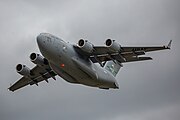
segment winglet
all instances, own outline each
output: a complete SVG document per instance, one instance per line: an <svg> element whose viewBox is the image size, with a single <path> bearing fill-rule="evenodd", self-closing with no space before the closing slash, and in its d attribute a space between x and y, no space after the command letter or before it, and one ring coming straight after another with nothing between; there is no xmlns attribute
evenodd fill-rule
<svg viewBox="0 0 180 120"><path fill-rule="evenodd" d="M172 40L170 40L167 46L168 49L172 48L171 47Z"/></svg>

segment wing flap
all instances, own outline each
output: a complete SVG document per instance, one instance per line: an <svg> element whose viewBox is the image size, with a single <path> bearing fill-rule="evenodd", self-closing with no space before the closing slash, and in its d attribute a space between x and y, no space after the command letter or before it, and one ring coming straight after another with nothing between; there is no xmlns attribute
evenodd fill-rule
<svg viewBox="0 0 180 120"><path fill-rule="evenodd" d="M152 58L150 57L130 57L132 58L128 58L127 57L126 62L130 62L141 61L148 60L152 60Z"/></svg>
<svg viewBox="0 0 180 120"><path fill-rule="evenodd" d="M29 84L31 85L36 84L40 82L46 80L44 81L48 82L48 79L52 77L52 78L56 75L51 69L51 71L44 73L41 74L35 78L30 80Z"/></svg>
<svg viewBox="0 0 180 120"><path fill-rule="evenodd" d="M97 56L96 58L92 56L90 58L93 63L106 62L104 61L116 60L121 63L132 62L139 61L148 60L152 60L152 58L150 57L139 57L136 55L137 56L133 55L124 56L126 55L124 55L117 54L113 55L109 55Z"/></svg>
<svg viewBox="0 0 180 120"><path fill-rule="evenodd" d="M159 46L155 47L122 47L122 53L125 52L129 52L142 51L148 52L161 50L168 49L170 49L168 47L164 46Z"/></svg>

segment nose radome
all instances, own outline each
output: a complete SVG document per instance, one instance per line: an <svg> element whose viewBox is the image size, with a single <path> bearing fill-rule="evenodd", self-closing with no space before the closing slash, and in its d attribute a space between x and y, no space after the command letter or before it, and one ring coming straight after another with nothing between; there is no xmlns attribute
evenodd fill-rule
<svg viewBox="0 0 180 120"><path fill-rule="evenodd" d="M37 36L36 40L37 38L37 43L40 51L43 56L47 58L46 56L48 52L49 48L48 50L48 45L46 43L46 35L42 33L41 33Z"/></svg>
<svg viewBox="0 0 180 120"><path fill-rule="evenodd" d="M38 35L36 39L37 39L37 42L39 49L43 55L43 51L44 52L46 48L46 43L45 45L46 41L45 43L46 40L44 34L42 34L42 33Z"/></svg>
<svg viewBox="0 0 180 120"><path fill-rule="evenodd" d="M38 45L42 44L43 39L43 35L41 34L40 33L37 37L37 41Z"/></svg>

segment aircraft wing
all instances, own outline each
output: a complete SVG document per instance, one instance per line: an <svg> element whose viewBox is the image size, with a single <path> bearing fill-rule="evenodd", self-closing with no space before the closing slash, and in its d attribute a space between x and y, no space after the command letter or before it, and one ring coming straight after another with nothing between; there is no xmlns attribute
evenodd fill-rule
<svg viewBox="0 0 180 120"><path fill-rule="evenodd" d="M48 64L48 67L41 67L37 65L32 69L31 70L32 75L28 76L29 77L25 76L24 76L19 80L7 89L11 90L9 91L14 91L28 85L32 85L34 84L38 85L38 83L45 80L47 82L48 82L48 78L50 78L52 77L54 80L56 75L49 66Z"/></svg>
<svg viewBox="0 0 180 120"><path fill-rule="evenodd" d="M130 62L141 61L148 60L152 60L152 58L150 57L140 57L138 56L145 55L146 52L156 51L161 50L170 49L171 44L172 40L171 39L169 43L166 47L165 45L163 46L157 46L141 47L121 47L121 50L119 51L113 51L108 48L110 47L104 46L93 46L94 49L92 53L89 55L92 62L97 63L99 63L111 60L116 60L121 63Z"/></svg>

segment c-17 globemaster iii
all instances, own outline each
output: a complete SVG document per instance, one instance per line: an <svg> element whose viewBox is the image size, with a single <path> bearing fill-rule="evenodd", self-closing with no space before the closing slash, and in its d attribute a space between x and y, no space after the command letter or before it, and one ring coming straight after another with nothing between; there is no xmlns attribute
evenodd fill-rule
<svg viewBox="0 0 180 120"><path fill-rule="evenodd" d="M95 46L87 40L80 39L77 44L70 44L55 36L48 33L42 33L37 36L37 42L39 49L42 55L35 53L30 54L30 59L36 66L31 69L26 66L27 65L19 64L16 67L17 72L23 76L23 77L11 86L9 88L10 91L14 91L28 85L34 85L34 84L38 86L38 83L45 80L48 84L48 78L52 78L56 80L55 76L59 76L68 82L76 84L81 84L93 87L97 87L103 89L107 89L111 88L118 89L119 87L116 78L115 78L120 69L123 65L122 64L127 62L131 62L149 60L153 58L144 56L146 52L156 51L159 50L170 49L172 39L167 46L160 46L138 47L124 47L119 44L114 40L108 39L105 42L105 46Z"/></svg>

